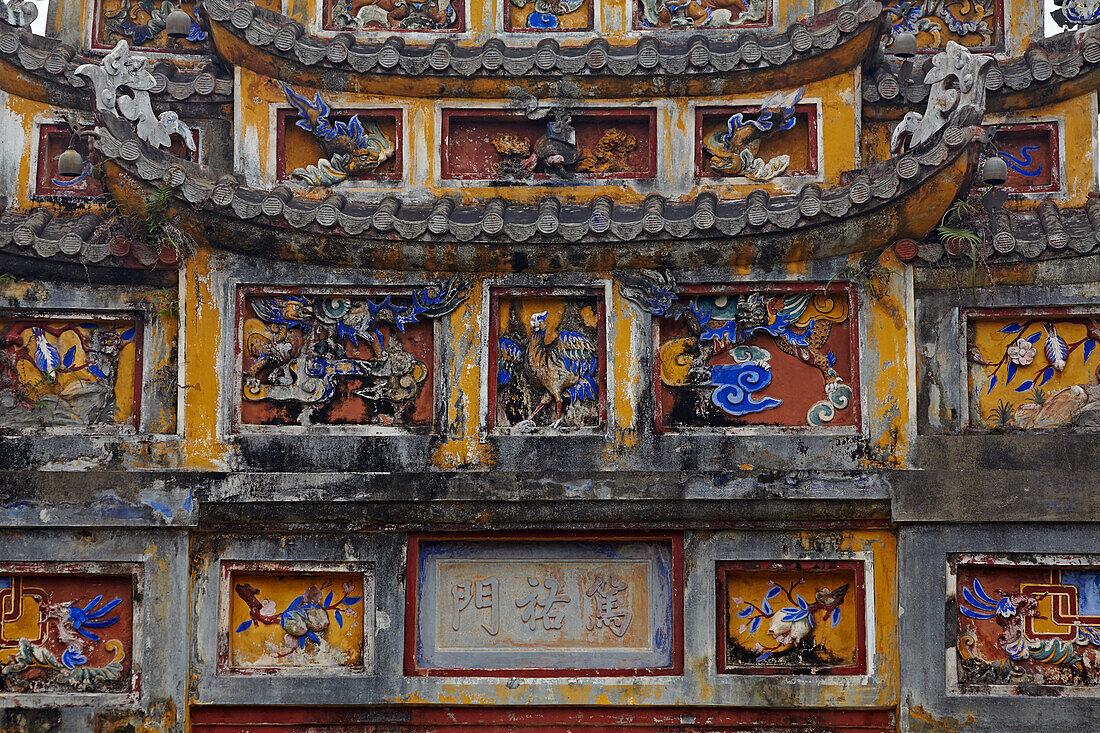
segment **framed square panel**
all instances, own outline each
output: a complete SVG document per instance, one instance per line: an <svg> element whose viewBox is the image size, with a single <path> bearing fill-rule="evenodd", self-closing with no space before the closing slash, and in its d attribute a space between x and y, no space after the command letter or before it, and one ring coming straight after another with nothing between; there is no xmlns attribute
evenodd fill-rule
<svg viewBox="0 0 1100 733"><path fill-rule="evenodd" d="M719 562L716 568L719 616L717 633L718 671L727 674L778 674L857 675L867 671L866 649L864 567L862 561L783 561Z"/></svg>

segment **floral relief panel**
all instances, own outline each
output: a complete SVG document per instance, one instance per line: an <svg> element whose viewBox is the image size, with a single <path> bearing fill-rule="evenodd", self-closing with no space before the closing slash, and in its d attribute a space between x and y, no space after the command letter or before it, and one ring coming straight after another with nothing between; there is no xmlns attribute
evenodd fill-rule
<svg viewBox="0 0 1100 733"><path fill-rule="evenodd" d="M66 318L40 315L0 314L1 349L0 354L0 425L12 428L63 427L134 429L138 428L141 406L142 342L142 322L133 314L100 314ZM168 388L161 397L172 402L168 408L172 414L160 422L174 430L174 390ZM174 356L158 355L170 370L174 365Z"/></svg>
<svg viewBox="0 0 1100 733"><path fill-rule="evenodd" d="M969 392L969 427L975 430L1096 429L1100 424L1100 356L1093 357L1100 336L1100 312L1094 309L1038 309L970 311L966 313L967 365Z"/></svg>
<svg viewBox="0 0 1100 733"><path fill-rule="evenodd" d="M852 427L858 424L855 309L853 291L845 286L808 286L760 288L708 286L686 287L656 324L654 378L657 403L656 418L658 430L720 429L764 425L818 429L824 427Z"/></svg>
<svg viewBox="0 0 1100 733"><path fill-rule="evenodd" d="M776 561L772 562L722 562L717 567L719 608L723 609L719 619L719 671L726 673L809 674L862 674L866 667L864 574L863 563L858 561Z"/></svg>
<svg viewBox="0 0 1100 733"><path fill-rule="evenodd" d="M918 2L904 2L895 0L886 6L896 13L891 16L893 34L910 33L916 37L918 49L930 52L944 49L949 41L953 41L974 51L994 51L1003 48L1002 0L922 0Z"/></svg>
<svg viewBox="0 0 1100 733"><path fill-rule="evenodd" d="M948 558L948 601L954 621L948 637L948 688L960 692L1003 692L1025 695L1050 695L1066 688L1094 688L1100 681L1100 566L1094 556L1011 556L961 555Z"/></svg>
<svg viewBox="0 0 1100 733"><path fill-rule="evenodd" d="M346 672L361 672L370 665L368 640L373 627L373 604L369 574L349 568L327 571L286 567L237 565L229 563L222 570L228 589L227 652L221 660L221 669L238 673L330 669Z"/></svg>
<svg viewBox="0 0 1100 733"><path fill-rule="evenodd" d="M83 572L83 568L43 564L39 570L29 565L0 567L0 677L3 681L3 693L65 693L83 692L127 694L137 690L138 680L134 663L135 614L134 609L134 575L115 573L105 566L103 574Z"/></svg>
<svg viewBox="0 0 1100 733"><path fill-rule="evenodd" d="M404 32L415 31L462 31L465 27L465 6L463 0L426 0L422 2L395 2L391 0L324 0L324 27L329 30Z"/></svg>
<svg viewBox="0 0 1100 733"><path fill-rule="evenodd" d="M545 0L503 0L505 29L511 31L542 32L591 30L593 26L593 12L594 0L562 0L558 2L549 2Z"/></svg>

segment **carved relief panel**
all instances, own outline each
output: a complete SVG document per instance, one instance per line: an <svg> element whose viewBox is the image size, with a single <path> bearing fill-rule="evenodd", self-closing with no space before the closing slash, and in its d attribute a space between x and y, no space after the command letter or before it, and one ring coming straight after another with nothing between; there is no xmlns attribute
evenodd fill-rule
<svg viewBox="0 0 1100 733"><path fill-rule="evenodd" d="M373 575L369 567L354 563L337 566L324 566L308 563L290 564L223 562L221 567L223 628L227 641L219 658L219 673L353 674L368 671L372 666L371 646L374 630Z"/></svg>
<svg viewBox="0 0 1100 733"><path fill-rule="evenodd" d="M344 182L381 181L400 181L402 177L402 113L400 109L334 110L318 91L311 97L284 84L282 89L293 110L279 110L276 117L276 174L278 181L292 180L316 186L330 187Z"/></svg>
<svg viewBox="0 0 1100 733"><path fill-rule="evenodd" d="M326 30L377 31L393 32L434 31L459 32L465 30L465 0L429 0L419 3L397 3L384 0L322 0L323 26Z"/></svg>
<svg viewBox="0 0 1100 733"><path fill-rule="evenodd" d="M1067 688L1093 688L1100 680L1097 670L1100 659L1100 566L1094 556L1058 556L996 557L981 555L961 555L948 557L948 608L949 618L947 679L949 692L1028 695L1064 695Z"/></svg>
<svg viewBox="0 0 1100 733"><path fill-rule="evenodd" d="M140 648L134 589L141 570L135 566L110 563L92 565L37 563L24 563L0 566L0 673L6 693L90 693L137 694L140 668L136 656Z"/></svg>
<svg viewBox="0 0 1100 733"><path fill-rule="evenodd" d="M1057 309L984 310L968 311L963 314L966 344L969 394L969 428L978 430L1095 429L1100 425L1100 358L1092 360L1100 334L1100 313L1095 309L1079 308Z"/></svg>
<svg viewBox="0 0 1100 733"><path fill-rule="evenodd" d="M866 670L866 650L864 568L861 561L791 561L755 562L721 562L717 567L719 620L718 639L718 663L720 672L746 674L863 674Z"/></svg>
<svg viewBox="0 0 1100 733"><path fill-rule="evenodd" d="M634 0L634 29L718 29L765 27L772 24L773 8L772 0L691 0L685 3L677 3L670 0Z"/></svg>
<svg viewBox="0 0 1100 733"><path fill-rule="evenodd" d="M853 290L841 285L800 285L796 286L721 287L715 286L686 287L661 317L655 318L654 369L657 429L662 431L767 426L815 428L830 427L852 428L859 425L856 310Z"/></svg>
<svg viewBox="0 0 1100 733"><path fill-rule="evenodd" d="M10 428L65 427L135 429L140 425L142 389L142 321L136 314L93 314L65 317L0 313L3 350L0 354L0 424ZM173 414L168 421L173 429L175 405L174 373L165 376L174 388L156 391L161 403L152 407L168 410ZM165 361L165 366L174 370L174 355L158 354L156 358Z"/></svg>
<svg viewBox="0 0 1100 733"><path fill-rule="evenodd" d="M132 46L145 51L166 51L174 53L207 53L208 33L199 22L196 12L197 2L187 0L177 3L157 3L152 0L95 0L95 16L92 32L92 47L98 49L112 49L120 39L125 39ZM182 9L191 19L188 36L180 38L170 37L166 31L168 15L176 8Z"/></svg>
<svg viewBox="0 0 1100 733"><path fill-rule="evenodd" d="M897 0L886 4L898 14L891 16L894 33L910 33L915 35L919 49L929 52L944 49L949 41L953 41L974 51L996 51L1004 47L1003 0L927 0L921 3L908 3Z"/></svg>
<svg viewBox="0 0 1100 733"><path fill-rule="evenodd" d="M409 544L406 627L406 674L501 675L570 676L580 674L677 674L682 662L681 551L678 537L630 537L609 535L596 538L413 537Z"/></svg>
<svg viewBox="0 0 1100 733"><path fill-rule="evenodd" d="M779 177L814 176L819 175L818 110L815 104L798 104L804 90L799 89L785 95L779 94L758 105L735 107L700 107L696 109L696 176L705 178L724 177L763 181Z"/></svg>
<svg viewBox="0 0 1100 733"><path fill-rule="evenodd" d="M503 0L504 12L504 28L509 31L542 32L591 30L593 26L593 16L594 0L566 0L562 2L552 3L541 0Z"/></svg>
<svg viewBox="0 0 1100 733"><path fill-rule="evenodd" d="M550 182L590 179L644 179L656 176L656 111L652 109L548 109L538 108L526 114L504 110L443 110L443 135L441 165L443 179L512 183Z"/></svg>
<svg viewBox="0 0 1100 733"><path fill-rule="evenodd" d="M436 353L433 320L451 312L465 297L465 289L454 279L444 283L418 288L312 290L299 288L241 287L238 299L238 343L240 383L238 425L255 431L259 426L358 425L430 431L434 424Z"/></svg>
<svg viewBox="0 0 1100 733"><path fill-rule="evenodd" d="M491 293L489 345L489 427L501 432L562 432L597 428L604 424L606 408L606 371L603 298L599 290L498 290Z"/></svg>

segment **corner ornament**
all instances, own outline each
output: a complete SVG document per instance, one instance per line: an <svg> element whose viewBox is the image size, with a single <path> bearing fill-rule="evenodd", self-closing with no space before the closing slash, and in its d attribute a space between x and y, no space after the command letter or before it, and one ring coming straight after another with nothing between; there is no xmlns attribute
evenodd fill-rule
<svg viewBox="0 0 1100 733"><path fill-rule="evenodd" d="M0 21L17 28L29 28L38 15L38 8L34 3L21 0L0 0Z"/></svg>
<svg viewBox="0 0 1100 733"><path fill-rule="evenodd" d="M96 108L99 112L117 114L135 123L138 137L158 149L171 147L173 134L181 135L189 150L195 150L195 144L191 130L174 111L164 111L158 118L151 106L150 93L158 84L148 68L148 58L132 55L127 41L121 39L111 52L104 57L101 64L84 64L76 68L75 73L90 80L94 88Z"/></svg>
<svg viewBox="0 0 1100 733"><path fill-rule="evenodd" d="M891 152L896 155L925 143L950 124L960 126L980 124L986 105L986 72L992 58L988 56L975 56L959 44L949 41L945 50L933 57L931 68L923 80L931 86L925 113L908 112L894 131L891 138Z"/></svg>

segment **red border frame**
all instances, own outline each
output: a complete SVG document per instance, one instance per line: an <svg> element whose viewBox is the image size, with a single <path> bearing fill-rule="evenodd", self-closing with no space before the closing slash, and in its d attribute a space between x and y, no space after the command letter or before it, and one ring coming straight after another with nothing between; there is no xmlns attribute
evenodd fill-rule
<svg viewBox="0 0 1100 733"><path fill-rule="evenodd" d="M604 300L604 289L599 286L582 286L578 288L557 287L529 288L512 288L506 287L490 289L489 327L487 360L488 364L488 411L486 419L487 428L491 431L496 429L497 393L497 363L495 345L499 337L499 298L502 294L506 296L559 297L597 297L597 340L599 379L599 424L594 426L585 426L584 429L605 429L607 424L607 375L606 306ZM538 435L537 431L531 435Z"/></svg>
<svg viewBox="0 0 1100 733"><path fill-rule="evenodd" d="M972 53L983 53L988 54L1001 53L1005 52L1005 17L1003 0L996 0L994 37L992 45L986 46L970 46L965 48ZM917 54L935 54L945 50L945 46L922 46L917 49ZM884 3L884 8L895 8L903 4L904 0L899 0L895 3ZM887 55L891 54L890 50L886 50Z"/></svg>
<svg viewBox="0 0 1100 733"><path fill-rule="evenodd" d="M326 286L304 285L270 285L240 282L236 286L234 324L233 365L234 380L233 385L234 395L230 431L234 435L263 435L282 434L286 428L294 428L296 425L280 425L243 423L241 419L243 360L243 331L245 299L251 295L297 295L304 294L316 297L331 293L353 297L370 297L374 295L391 295L408 297L418 286L362 286L348 285ZM432 418L430 426L394 426L403 431L374 434L366 437L388 438L409 435L438 435L442 433L444 416L439 409L439 384L437 379L442 363L443 350L433 322L432 353L433 375ZM380 426L367 424L311 424L311 428L325 431L370 428ZM329 432L316 432L315 436L329 435ZM294 432L299 437L308 437Z"/></svg>
<svg viewBox="0 0 1100 733"><path fill-rule="evenodd" d="M468 729L494 733L513 733L518 730L534 730L546 733L580 729L594 733L614 733L628 729L643 732L697 731L703 726L732 733L791 726L825 732L894 733L896 709L857 708L853 709L828 708L784 709L770 707L636 706L460 706L424 705L369 707L355 707L190 705L190 720L195 733L241 733L255 729L247 726L270 724L272 733L286 733L303 730L302 725L344 724L339 731L376 731L380 725L389 731L415 731Z"/></svg>
<svg viewBox="0 0 1100 733"><path fill-rule="evenodd" d="M333 108L331 112L338 117L345 115L362 115L366 117L392 117L395 122L395 136L394 171L368 178L354 179L364 181L403 181L403 163L404 153L403 128L404 114L401 108L384 107L386 108ZM285 160L285 134L288 118L298 116L296 109L277 109L276 122L276 176L278 183L293 180L286 169Z"/></svg>
<svg viewBox="0 0 1100 733"><path fill-rule="evenodd" d="M35 197L65 198L89 200L101 200L107 197L107 192L95 168L99 163L98 152L92 144L86 142L86 149L93 168L87 178L96 180L100 189L99 193L74 192L73 188L55 186L50 179L48 158L49 154L48 137L53 134L67 135L65 125L57 123L43 123L38 126L38 144L33 191Z"/></svg>
<svg viewBox="0 0 1100 733"><path fill-rule="evenodd" d="M849 304L849 346L851 354L851 385L853 393L851 408L853 416L852 430L858 434L862 432L862 420L860 394L860 363L858 303L854 287L841 283L736 283L727 285L715 284L688 285L679 289L678 298L697 294L761 292L772 293L805 292L818 290L847 293ZM663 424L663 410L661 399L664 388L660 378L660 362L658 356L661 343L660 325L665 316L653 316L653 347L651 359L654 413L654 429L657 434L685 434L683 429L666 428ZM781 426L762 424L752 424L744 428L755 428L763 432L787 432L812 433L818 429L811 426ZM721 434L731 432L729 427L700 428L691 428L691 432L705 432L713 434Z"/></svg>
<svg viewBox="0 0 1100 733"><path fill-rule="evenodd" d="M334 31L351 33L357 36L368 36L372 34L381 34L380 40L384 40L386 35L395 33L400 34L418 33L427 34L450 34L464 32L468 30L466 26L468 7L468 0L459 0L461 6L456 25L452 28L434 29L430 30L420 29L392 28L355 28L337 27L331 24L332 6L332 0L325 0L321 5L322 14L321 29L328 31Z"/></svg>
<svg viewBox="0 0 1100 733"><path fill-rule="evenodd" d="M595 13L595 0L586 0L588 12L588 26L580 28L569 28L543 29L511 26L509 21L510 17L511 0L501 0L502 10L501 27L505 32L514 33L538 33L555 35L565 33L590 33L594 31Z"/></svg>
<svg viewBox="0 0 1100 733"><path fill-rule="evenodd" d="M576 175L579 180L651 180L657 178L657 108L650 106L642 107L596 108L583 107L569 110L574 122L587 117L648 117L651 144L647 171L642 174L632 171L601 174L584 173ZM477 109L447 108L442 110L442 134L440 146L440 180L467 181L492 181L492 179L474 175L464 176L451 176L448 154L451 118L468 117L494 118L498 120L528 121L524 113L504 108L496 109ZM554 178L547 174L536 174L529 180L536 181L550 181ZM522 181L507 185L525 185Z"/></svg>
<svg viewBox="0 0 1100 733"><path fill-rule="evenodd" d="M839 667L808 675L816 677L866 674L867 667L866 612L865 562L856 560L778 560L774 561L718 561L715 565L716 591L716 649L717 673L722 674L794 676L807 676L793 669L775 666L750 666L731 668L726 667L726 631L728 627L730 610L724 585L730 570L759 570L769 568L783 571L796 570L853 570L855 578L855 592L858 610L856 614L857 634L857 664L847 667Z"/></svg>
<svg viewBox="0 0 1100 733"><path fill-rule="evenodd" d="M756 111L760 106L744 105L696 106L694 151L695 163L695 178L707 181L722 181L741 177L708 174L703 166L703 115L731 115L736 112ZM815 104L808 103L795 105L795 113L807 113L810 145L810 156L814 167L810 170L787 171L771 181L781 181L787 178L815 176L819 176L820 151L818 147L818 131L820 107Z"/></svg>
<svg viewBox="0 0 1100 733"><path fill-rule="evenodd" d="M635 676L680 676L684 667L684 602L683 535L679 532L630 532L624 531L559 533L507 531L497 532L409 533L406 557L406 580L404 642L404 672L405 676L478 677L526 677L549 678ZM543 669L510 668L504 669L452 668L419 668L416 664L418 563L420 541L503 542L509 541L575 543L580 542L667 542L671 549L672 658L671 666L654 668L577 668Z"/></svg>
<svg viewBox="0 0 1100 733"><path fill-rule="evenodd" d="M681 33L685 34L703 32L716 32L735 33L743 29L755 29L770 28L775 22L774 8L776 0L768 0L767 12L764 21L728 26L711 27L703 26L688 26L683 28L651 26L643 24L640 20L640 12L639 7L641 0L630 0L633 6L631 31L653 33Z"/></svg>
<svg viewBox="0 0 1100 733"><path fill-rule="evenodd" d="M1050 133L1050 153L1045 162L1052 167L1051 183L1045 186L1004 186L1005 192L1012 194L1052 193L1060 192L1062 187L1061 174L1061 167L1062 163L1060 146L1059 125L1056 121L1044 121L1046 122L990 125L997 128L997 134L1008 132L1046 130ZM996 144L996 134L993 142Z"/></svg>

